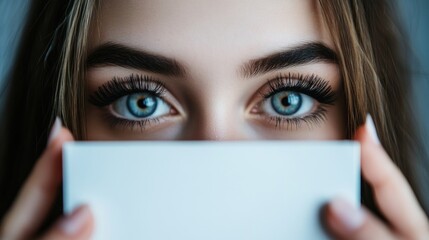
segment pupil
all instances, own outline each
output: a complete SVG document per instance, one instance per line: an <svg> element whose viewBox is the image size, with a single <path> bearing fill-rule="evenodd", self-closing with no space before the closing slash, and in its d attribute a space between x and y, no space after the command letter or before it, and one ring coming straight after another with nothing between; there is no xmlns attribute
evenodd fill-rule
<svg viewBox="0 0 429 240"><path fill-rule="evenodd" d="M142 98L138 100L137 103L138 107L144 109L146 109L148 107L146 103L146 98Z"/></svg>
<svg viewBox="0 0 429 240"><path fill-rule="evenodd" d="M137 100L137 106L141 109L145 110L153 106L155 102L154 102L153 98L149 97L143 97L145 98L141 98Z"/></svg>
<svg viewBox="0 0 429 240"><path fill-rule="evenodd" d="M289 107L291 104L290 98L289 95L284 97L281 99L282 106L283 104L285 107Z"/></svg>

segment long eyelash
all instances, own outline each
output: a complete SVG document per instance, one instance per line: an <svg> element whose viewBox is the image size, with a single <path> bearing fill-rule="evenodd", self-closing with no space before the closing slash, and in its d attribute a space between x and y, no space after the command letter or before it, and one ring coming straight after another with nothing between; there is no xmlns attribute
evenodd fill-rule
<svg viewBox="0 0 429 240"><path fill-rule="evenodd" d="M278 93L284 91L294 91L305 94L317 100L320 104L314 112L305 116L289 118L278 116L263 116L267 121L272 124L278 129L295 130L301 128L303 124L305 124L310 127L323 123L326 119L326 111L327 113L326 105L333 105L337 98L337 94L332 89L327 81L313 74L314 75L290 74L285 75L283 74L276 77L268 82L269 89L265 88L258 93L266 100Z"/></svg>
<svg viewBox="0 0 429 240"><path fill-rule="evenodd" d="M104 116L104 119L112 128L117 127L122 127L125 129L133 129L137 126L140 131L144 131L147 127L151 125L155 125L162 121L164 117L151 118L136 120L131 120L123 118L118 118L107 112L105 112L103 118Z"/></svg>
<svg viewBox="0 0 429 240"><path fill-rule="evenodd" d="M320 106L315 112L307 116L291 118L287 118L278 116L270 116L265 118L271 123L274 124L277 129L295 130L301 128L303 124L305 124L309 127L315 126L320 124L327 119L326 118L326 114L327 110L324 106Z"/></svg>
<svg viewBox="0 0 429 240"><path fill-rule="evenodd" d="M133 74L123 78L119 77L115 77L110 81L104 84L97 89L89 98L89 102L94 105L98 107L104 107L110 104L119 98L129 94L140 92L148 92L158 97L162 97L165 91L164 85L160 82L148 76L142 75L137 75Z"/></svg>
<svg viewBox="0 0 429 240"><path fill-rule="evenodd" d="M279 92L286 91L294 91L299 92L305 94L314 98L321 103L326 104L332 105L336 99L336 95L327 81L313 74L314 75L290 74L287 75L280 75L273 79L268 82L269 87L268 90L262 91L261 90L260 94L263 98L267 99Z"/></svg>

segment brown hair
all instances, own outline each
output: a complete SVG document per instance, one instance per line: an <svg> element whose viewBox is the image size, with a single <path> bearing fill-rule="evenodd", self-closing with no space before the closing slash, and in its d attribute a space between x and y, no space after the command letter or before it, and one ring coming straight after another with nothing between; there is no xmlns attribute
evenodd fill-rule
<svg viewBox="0 0 429 240"><path fill-rule="evenodd" d="M57 115L61 118L65 126L69 128L77 139L82 139L84 132L84 93L82 80L84 75L84 62L89 29L93 14L98 4L97 0L66 0L62 1L32 1L15 62L8 77L7 90L8 95L5 107L5 117L2 123L0 153L0 191L3 195L0 199L0 221L13 202L21 186L31 171L38 157L45 148L49 129ZM62 211L61 191L55 206L41 231L53 221Z"/></svg>
<svg viewBox="0 0 429 240"><path fill-rule="evenodd" d="M346 99L347 125L348 134L351 138L357 127L363 123L367 112L372 116L381 142L386 151L408 180L423 206L429 207L425 194L429 194L428 189L423 189L423 178L428 179L427 171L419 176L418 168L427 167L428 163L414 125L415 121L407 97L411 95L411 79L404 49L409 49L396 15L394 2L385 0L372 1L354 0L319 0L323 18L328 26L339 56L339 65L342 75ZM376 205L373 201L372 190L367 183L362 182L362 197L364 204L377 213Z"/></svg>
<svg viewBox="0 0 429 240"><path fill-rule="evenodd" d="M84 109L85 99L83 83L85 68L84 62L89 29L98 5L98 0L71 0L67 1L34 1L27 23L17 58L9 78L9 93L6 108L6 117L1 137L0 162L0 191L2 195L0 202L0 218L4 215L46 144L48 130L56 115L60 116L66 126L70 129L77 139L83 139L85 135ZM414 174L416 167L426 164L425 159L416 157L420 150L406 97L409 92L409 75L407 64L399 50L404 49L403 40L391 1L385 0L319 0L320 12L333 38L338 55L346 100L347 136L352 137L357 127L363 123L367 112L372 115L382 144L410 182L419 199L423 201L423 190L419 188L418 180L422 180L426 176ZM371 188L363 180L362 185L362 202L377 213L377 208L374 203ZM49 222L61 213L61 201L57 201Z"/></svg>

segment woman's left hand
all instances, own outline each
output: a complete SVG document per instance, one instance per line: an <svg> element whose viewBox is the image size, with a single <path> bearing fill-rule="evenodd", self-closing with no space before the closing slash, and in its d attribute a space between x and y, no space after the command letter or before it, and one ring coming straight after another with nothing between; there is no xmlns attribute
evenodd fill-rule
<svg viewBox="0 0 429 240"><path fill-rule="evenodd" d="M365 125L358 129L355 138L361 145L361 170L364 178L373 188L376 203L381 212L388 222L387 224L363 207L359 209L354 207L343 199L335 199L328 204L325 210L324 220L329 233L336 239L363 239L367 240L374 239L410 239L414 240L421 239L429 239L429 222L424 212L418 202L410 186L400 171L392 161L379 142L372 120L369 116Z"/></svg>

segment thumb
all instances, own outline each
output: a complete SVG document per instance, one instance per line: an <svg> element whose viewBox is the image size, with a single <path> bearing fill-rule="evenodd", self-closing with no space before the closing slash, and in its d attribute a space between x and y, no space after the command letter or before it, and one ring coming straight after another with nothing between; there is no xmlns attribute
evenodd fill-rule
<svg viewBox="0 0 429 240"><path fill-rule="evenodd" d="M74 210L71 214L67 215L62 218L49 230L45 234L40 240L66 240L89 239L91 235L94 226L94 222L92 214L88 206L84 205Z"/></svg>
<svg viewBox="0 0 429 240"><path fill-rule="evenodd" d="M388 227L369 211L362 207L356 207L344 199L340 198L335 198L325 207L323 216L325 225L329 233L337 239L363 240L378 239L382 239L387 240L392 239L396 239L395 235L390 231Z"/></svg>

